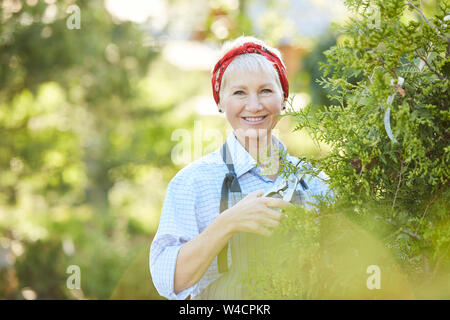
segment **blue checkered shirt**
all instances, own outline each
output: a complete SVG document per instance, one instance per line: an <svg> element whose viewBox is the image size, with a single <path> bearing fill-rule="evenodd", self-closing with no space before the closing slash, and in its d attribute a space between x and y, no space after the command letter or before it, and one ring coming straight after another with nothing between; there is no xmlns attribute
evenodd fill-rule
<svg viewBox="0 0 450 320"><path fill-rule="evenodd" d="M190 164L178 172L169 183L163 205L158 229L151 245L150 254L150 272L155 286L160 295L169 299L185 299L189 296L193 297L197 295L212 282L221 276L218 271L217 257L215 258L201 279L194 285L176 294L174 290L174 278L176 262L178 253L183 244L199 235L220 213L220 203L222 183L228 169L222 158L220 148L215 151L206 155ZM265 176L261 175L261 169L253 158L238 141L232 131L227 138L227 143L236 174L243 194L247 194L260 189L269 190L281 177L280 175L275 182ZM306 174L304 180L308 185L311 195L333 195L324 181ZM273 139L281 150L286 150L284 144L272 134ZM295 165L299 159L287 154L287 159ZM329 179L322 171L319 176L325 180ZM306 200L313 203L317 201L314 196ZM232 262L229 250L228 255L229 266ZM307 209L313 209L313 207L306 204Z"/></svg>

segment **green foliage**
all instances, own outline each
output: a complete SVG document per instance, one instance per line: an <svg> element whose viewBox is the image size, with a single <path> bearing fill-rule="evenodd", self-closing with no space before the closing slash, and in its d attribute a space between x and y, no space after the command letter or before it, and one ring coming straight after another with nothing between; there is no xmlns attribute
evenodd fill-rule
<svg viewBox="0 0 450 320"><path fill-rule="evenodd" d="M343 214L338 214L331 210L323 209L319 215L315 215L301 207L293 207L284 212L289 216L283 222L281 227L271 236L269 247L254 256L254 262L248 275L243 276L249 290L249 297L264 299L395 299L412 297L412 291L403 273L389 251L382 245L381 241L368 232L358 224L349 219ZM366 270L369 265L378 265L383 271L382 291L369 291L366 286L367 275ZM384 227L379 223L372 223L372 226Z"/></svg>
<svg viewBox="0 0 450 320"><path fill-rule="evenodd" d="M102 1L76 1L81 13L81 29L68 29L65 22L69 15L66 10L73 1L57 1L53 5L39 0L34 6L31 2L20 2L18 7L7 4L0 9L0 121L0 237L19 243L23 248L23 253L15 252L16 262L0 275L0 287L9 289L3 296L22 299L21 290L26 286L35 292L37 298L109 298L127 265L135 255L136 248L151 240L150 236L157 224L158 213L165 182L174 171L170 159L171 146L170 135L175 124L166 120L173 105L183 99L192 88L179 90L177 100L155 99L156 94L147 90L148 80L155 68L151 64L158 55L154 47L145 46L149 35L133 23L114 21ZM81 267L82 295L74 296L66 287L66 269L71 263ZM131 205L126 201L132 192L137 199ZM166 70L166 74L173 76L178 70ZM55 12L55 17L46 17L48 10ZM151 280L147 271L145 281L150 286ZM74 248L68 251L64 247L68 242ZM128 190L119 187L128 184Z"/></svg>
<svg viewBox="0 0 450 320"><path fill-rule="evenodd" d="M32 243L28 243L26 252L19 258L15 265L17 275L21 288L27 287L32 288L39 293L39 298L46 299L64 296L64 288L66 276L65 271L58 267L62 264L63 258L63 252L61 243L55 238L45 242L40 240ZM52 263L48 264L50 260ZM19 296L14 298L20 298Z"/></svg>
<svg viewBox="0 0 450 320"><path fill-rule="evenodd" d="M249 274L242 277L246 285L249 289L249 297L256 297L259 299L300 299L313 298L316 288L316 279L318 275L318 269L313 265L317 261L320 248L320 228L316 221L317 217L312 216L309 212L300 207L295 210L288 210L284 213L289 214L289 218L284 220L282 227L270 239L271 246L262 252L256 252L252 258L253 262L250 266Z"/></svg>
<svg viewBox="0 0 450 320"><path fill-rule="evenodd" d="M450 11L450 5L444 1L436 2L436 13L430 18L426 17L418 2L377 0L373 1L346 1L347 6L354 11L354 17L340 31L346 39L324 52L327 62L319 64L325 75L317 81L330 93L328 97L332 103L313 113L315 106L311 104L298 112L288 112L298 122L296 130L306 129L317 144L324 143L330 146L330 153L319 159L306 159L330 177L329 184L335 195L334 202L321 202L319 219L329 215L351 222L347 225L334 221L324 229L321 222L319 241L311 243L316 237L317 227L312 227L311 219L301 210L289 215L290 222L284 226L294 236L284 240L298 249L290 251L299 276L281 268L275 285L271 282L271 295L262 297L311 298L349 297L354 298L387 298L419 296L424 283L434 283L436 291L427 291L426 297L448 297L439 282L450 274L449 207L449 189L450 157L449 153L450 123L448 99L450 54L450 29L444 18ZM359 288L351 280L351 275L361 278L359 284L365 285L365 269L341 268L339 262L342 257L350 258L345 249L358 248L358 252L371 252L371 243L377 243L379 255L360 256L355 264L368 267L371 258L393 256L395 262L385 258L381 259L392 277L391 283L404 283L403 272L411 282L401 292L391 288L378 295L374 294L367 296L368 288ZM262 284L252 281L257 293L268 284L261 279L276 279L270 267L263 267L256 273ZM331 231L340 234L343 240L350 234L351 241L338 241L337 248L325 240ZM330 259L333 270L326 269L318 257ZM362 241L361 232L369 232L373 240ZM315 255L307 256L308 251L318 246L320 250ZM303 269L304 263L309 263L314 267ZM294 261L301 254L301 264ZM332 253L341 251L341 257Z"/></svg>
<svg viewBox="0 0 450 320"><path fill-rule="evenodd" d="M295 87L295 82L300 80L299 78L305 77L309 77L309 86L311 97L311 103L315 106L325 105L331 103L326 95L330 93L323 89L314 79L322 78L324 70L317 68L317 64L325 62L326 56L322 53L328 49L332 46L336 44L336 36L331 32L326 34L318 40L318 42L314 49L306 55L302 62L303 64L303 69L296 78L294 83L289 85Z"/></svg>

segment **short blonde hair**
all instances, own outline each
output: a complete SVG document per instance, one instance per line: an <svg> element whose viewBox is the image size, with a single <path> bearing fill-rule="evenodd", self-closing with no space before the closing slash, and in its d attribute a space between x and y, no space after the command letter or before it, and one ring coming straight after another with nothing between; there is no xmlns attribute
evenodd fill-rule
<svg viewBox="0 0 450 320"><path fill-rule="evenodd" d="M227 80L230 74L237 70L248 72L260 72L262 71L270 75L274 78L283 100L285 100L278 73L274 66L274 63L270 61L265 57L257 53L246 53L238 56L229 64L222 77L219 95L219 104L223 97L223 92L227 85ZM281 53L278 49L269 46L263 41L251 36L241 36L235 39L225 42L221 49L220 59L229 51L238 47L248 42L252 42L265 47L279 58L285 68Z"/></svg>

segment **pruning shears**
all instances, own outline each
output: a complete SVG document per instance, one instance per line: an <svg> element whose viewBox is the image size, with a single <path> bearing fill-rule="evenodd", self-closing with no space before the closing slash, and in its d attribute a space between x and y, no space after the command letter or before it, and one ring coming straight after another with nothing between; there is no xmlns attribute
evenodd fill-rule
<svg viewBox="0 0 450 320"><path fill-rule="evenodd" d="M278 183L274 184L272 188L266 192L263 196L266 197L270 197L277 195L281 197L284 201L293 203L294 199L294 195L296 191L298 185L300 182L303 186L307 186L306 185L303 180L298 177L296 173L292 173L285 179L281 179ZM295 167L297 167L301 160L299 160Z"/></svg>

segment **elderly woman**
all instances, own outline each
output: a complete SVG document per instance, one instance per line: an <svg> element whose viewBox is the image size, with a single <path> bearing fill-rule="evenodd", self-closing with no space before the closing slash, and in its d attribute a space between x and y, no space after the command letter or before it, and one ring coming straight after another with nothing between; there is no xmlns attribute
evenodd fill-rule
<svg viewBox="0 0 450 320"><path fill-rule="evenodd" d="M151 246L150 257L150 271L156 288L161 295L170 299L240 299L247 298L245 287L239 279L240 273L248 271L248 251L262 243L261 239L269 237L284 217L279 209L290 203L275 197L263 196L265 192L281 181L279 160L281 155L295 166L299 163L298 159L287 154L284 144L271 133L276 125L280 114L285 108L289 91L285 66L278 50L255 38L243 36L225 44L222 50L222 57L217 63L212 73L213 94L220 113L224 113L233 130L222 147L196 161L179 171L169 184L162 210L159 227ZM306 201L314 202L311 195L327 192L327 185L320 179L305 175L307 183L302 180L295 193L295 203L306 205Z"/></svg>

